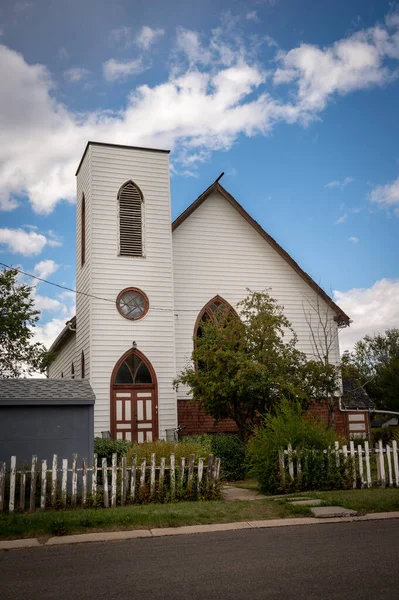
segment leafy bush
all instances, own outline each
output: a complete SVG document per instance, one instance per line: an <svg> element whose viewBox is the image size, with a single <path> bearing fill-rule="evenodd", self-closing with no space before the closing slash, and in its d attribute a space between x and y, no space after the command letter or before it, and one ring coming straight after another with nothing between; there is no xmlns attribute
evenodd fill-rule
<svg viewBox="0 0 399 600"><path fill-rule="evenodd" d="M372 439L372 443L375 444L381 440L384 444L390 443L394 439L399 442L399 427L384 427L380 428L373 428L371 431Z"/></svg>
<svg viewBox="0 0 399 600"><path fill-rule="evenodd" d="M121 457L127 454L129 449L133 444L131 442L124 440L117 440L109 438L107 439L96 437L94 440L94 451L98 456L99 464L101 464L101 458L107 458L108 464L111 464L112 456L115 452L118 456L118 462Z"/></svg>
<svg viewBox="0 0 399 600"><path fill-rule="evenodd" d="M212 452L215 456L221 458L221 474L224 479L232 481L237 481L245 478L247 470L245 461L246 457L246 449L245 445L236 435L219 433L212 436L211 440Z"/></svg>
<svg viewBox="0 0 399 600"><path fill-rule="evenodd" d="M167 459L173 453L176 459L176 463L183 457L188 459L191 454L195 455L197 461L200 457L205 458L212 453L211 439L210 436L188 436L178 442L166 441L162 440L151 442L145 442L141 444L131 443L126 453L128 466L131 462L133 453L137 455L138 465L145 458L148 464L151 459L151 455L155 452L157 459L157 463L162 456Z"/></svg>
<svg viewBox="0 0 399 600"><path fill-rule="evenodd" d="M323 461L328 459L328 454L324 455L323 452L314 452L317 450L322 451L334 445L335 433L324 424L309 419L303 412L299 404L283 399L276 414L269 414L265 419L264 425L258 428L248 444L248 456L251 474L256 478L262 491L276 493L284 491L291 491L289 478L285 477L285 483L281 478L279 464L279 450L287 448L289 444L303 454L302 474L301 487L297 489L321 489L346 486L347 477L346 468L342 474L338 473L332 478L337 481L326 482L324 478L329 477Z"/></svg>

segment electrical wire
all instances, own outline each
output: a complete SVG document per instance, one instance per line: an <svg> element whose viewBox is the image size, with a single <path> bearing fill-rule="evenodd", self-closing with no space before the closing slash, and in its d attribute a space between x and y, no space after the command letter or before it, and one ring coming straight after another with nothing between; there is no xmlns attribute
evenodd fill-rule
<svg viewBox="0 0 399 600"><path fill-rule="evenodd" d="M54 286L63 290L69 291L83 296L92 298L94 299L112 303L114 304L115 300L98 296L88 293L76 290L50 281L17 268L6 264L0 261L0 265L24 275L32 278L44 283ZM171 312L177 314L180 312L192 312L196 313L199 312L194 310L188 309L181 309L178 311L171 309L156 307L151 307L150 305L150 310L154 310L167 312Z"/></svg>

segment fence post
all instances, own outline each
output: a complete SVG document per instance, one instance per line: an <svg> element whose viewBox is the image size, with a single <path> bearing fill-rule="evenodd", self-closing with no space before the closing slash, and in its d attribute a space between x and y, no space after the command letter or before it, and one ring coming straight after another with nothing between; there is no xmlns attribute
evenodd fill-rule
<svg viewBox="0 0 399 600"><path fill-rule="evenodd" d="M121 503L122 507L126 502L127 488L127 476L126 461L126 457L124 456L121 461L121 466L122 470L121 475Z"/></svg>
<svg viewBox="0 0 399 600"><path fill-rule="evenodd" d="M51 506L54 508L56 504L57 482L57 476L58 458L56 454L53 455L52 465L52 469L51 490Z"/></svg>
<svg viewBox="0 0 399 600"><path fill-rule="evenodd" d="M365 452L366 471L367 483L367 487L370 488L372 487L371 473L370 462L369 446L369 442L367 440L364 442Z"/></svg>
<svg viewBox="0 0 399 600"><path fill-rule="evenodd" d="M350 452L352 465L353 481L353 488L356 488L357 483L356 466L355 457L355 453L354 440L350 441Z"/></svg>
<svg viewBox="0 0 399 600"><path fill-rule="evenodd" d="M30 512L34 512L35 508L36 483L37 467L37 456L33 454L32 458L31 469L30 495L30 499L29 508Z"/></svg>
<svg viewBox="0 0 399 600"><path fill-rule="evenodd" d="M40 509L42 511L44 511L46 507L46 502L47 480L47 460L42 460L41 481L41 488Z"/></svg>
<svg viewBox="0 0 399 600"><path fill-rule="evenodd" d="M16 470L16 456L12 456L11 458L10 473L10 481L9 504L9 513L14 512L15 504Z"/></svg>
<svg viewBox="0 0 399 600"><path fill-rule="evenodd" d="M398 454L397 441L393 439L392 444L393 460L394 464L395 482L395 486L399 488L399 473Z"/></svg>
<svg viewBox="0 0 399 600"><path fill-rule="evenodd" d="M359 472L359 476L361 484L361 488L365 487L364 486L363 467L363 450L361 445L359 444L357 447L358 454Z"/></svg>
<svg viewBox="0 0 399 600"><path fill-rule="evenodd" d="M220 476L220 468L221 462L220 458L216 458L215 478L215 482L217 482L219 480Z"/></svg>
<svg viewBox="0 0 399 600"><path fill-rule="evenodd" d="M391 452L391 448L387 443L386 448L387 459L388 469L388 478L389 486L392 487L393 485L392 471Z"/></svg>
<svg viewBox="0 0 399 600"><path fill-rule="evenodd" d="M191 488L194 471L195 455L193 454L191 454L189 458L188 474L188 478L187 485L189 489Z"/></svg>
<svg viewBox="0 0 399 600"><path fill-rule="evenodd" d="M145 484L146 466L146 459L143 459L141 463L140 483L140 487L143 487Z"/></svg>
<svg viewBox="0 0 399 600"><path fill-rule="evenodd" d="M292 445L290 444L288 444L288 466L289 474L291 481L294 481L294 469L293 456L293 452Z"/></svg>
<svg viewBox="0 0 399 600"><path fill-rule="evenodd" d="M112 466L111 487L111 507L114 508L116 507L117 484L117 453L113 453L112 456Z"/></svg>
<svg viewBox="0 0 399 600"><path fill-rule="evenodd" d="M213 459L213 454L210 454L208 457L207 472L207 486L210 486L212 477Z"/></svg>
<svg viewBox="0 0 399 600"><path fill-rule="evenodd" d="M108 508L109 507L108 486L108 473L107 458L103 456L102 461L102 465L103 487L103 495L104 507Z"/></svg>
<svg viewBox="0 0 399 600"><path fill-rule="evenodd" d="M202 480L203 474L203 470L204 462L202 458L199 458L198 465L198 474L197 489L198 493L200 493Z"/></svg>
<svg viewBox="0 0 399 600"><path fill-rule="evenodd" d="M92 473L92 483L91 487L92 491L92 495L93 503L96 499L97 493L97 482L98 462L98 458L97 454L93 454Z"/></svg>
<svg viewBox="0 0 399 600"><path fill-rule="evenodd" d="M165 474L165 469L166 461L165 457L162 457L161 460L160 465L159 484L159 489L161 495L163 491L163 490Z"/></svg>
<svg viewBox="0 0 399 600"><path fill-rule="evenodd" d="M131 477L131 485L130 494L131 500L133 503L135 499L136 481L137 459L137 454L133 454L132 456Z"/></svg>
<svg viewBox="0 0 399 600"><path fill-rule="evenodd" d="M4 462L0 462L0 511L4 511L5 490L6 463Z"/></svg>
<svg viewBox="0 0 399 600"><path fill-rule="evenodd" d="M86 506L87 490L87 460L88 459L84 458L82 464L82 506Z"/></svg>
<svg viewBox="0 0 399 600"><path fill-rule="evenodd" d="M180 487L182 490L184 485L185 467L185 457L182 457L180 461Z"/></svg>
<svg viewBox="0 0 399 600"><path fill-rule="evenodd" d="M337 441L335 441L334 446L335 450L335 454L336 466L338 469L340 465L340 458L339 451L340 453L339 446L339 442Z"/></svg>
<svg viewBox="0 0 399 600"><path fill-rule="evenodd" d="M67 499L67 488L68 466L68 459L63 459L62 462L62 488L61 492L62 498L62 503L64 507L66 507Z"/></svg>
<svg viewBox="0 0 399 600"><path fill-rule="evenodd" d="M173 501L175 499L176 483L175 462L175 455L172 453L170 456L170 479L171 497Z"/></svg>
<svg viewBox="0 0 399 600"><path fill-rule="evenodd" d="M150 491L151 497L155 492L155 485L156 465L156 455L154 452L151 456L151 463L150 484Z"/></svg>
<svg viewBox="0 0 399 600"><path fill-rule="evenodd" d="M385 471L384 454L384 450L382 440L380 440L378 444L379 457L378 458L379 469L380 475L381 487L385 488L386 484Z"/></svg>
<svg viewBox="0 0 399 600"><path fill-rule="evenodd" d="M72 457L72 465L71 469L72 473L72 489L71 502L72 506L76 506L77 492L77 454L73 454Z"/></svg>
<svg viewBox="0 0 399 600"><path fill-rule="evenodd" d="M26 475L25 471L22 471L20 475L20 498L19 502L20 510L24 512L25 510L25 504L26 484ZM0 510L1 512L1 507Z"/></svg>
<svg viewBox="0 0 399 600"><path fill-rule="evenodd" d="M283 487L285 486L285 460L284 449L280 449L279 452L279 465L281 480Z"/></svg>

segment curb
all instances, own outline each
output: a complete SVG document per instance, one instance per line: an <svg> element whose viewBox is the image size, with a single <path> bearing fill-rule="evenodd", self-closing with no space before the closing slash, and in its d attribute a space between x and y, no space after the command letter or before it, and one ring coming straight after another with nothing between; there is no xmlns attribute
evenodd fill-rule
<svg viewBox="0 0 399 600"><path fill-rule="evenodd" d="M318 525L322 524L356 522L395 519L399 519L399 511L394 512L372 513L361 516L322 518L309 517L261 520L203 525L184 526L173 528L163 528L123 531L103 532L71 535L60 537L52 537L42 544L38 538L33 538L14 540L0 541L0 550L21 549L35 547L69 545L73 544L84 543L114 541L120 541L132 539L150 538L170 536L187 535L249 529L259 529L308 525Z"/></svg>

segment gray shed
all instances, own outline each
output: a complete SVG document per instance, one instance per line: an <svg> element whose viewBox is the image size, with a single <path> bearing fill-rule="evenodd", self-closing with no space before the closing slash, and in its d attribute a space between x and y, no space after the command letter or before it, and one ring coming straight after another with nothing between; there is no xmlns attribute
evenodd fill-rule
<svg viewBox="0 0 399 600"><path fill-rule="evenodd" d="M9 461L12 455L16 456L18 462L31 460L32 455L37 455L39 460L46 459L51 460L53 454L57 454L59 458L67 458L69 461L74 453L90 459L93 453L94 437L94 410L95 396L88 380L38 379L1 379L0 384L0 461Z"/></svg>

